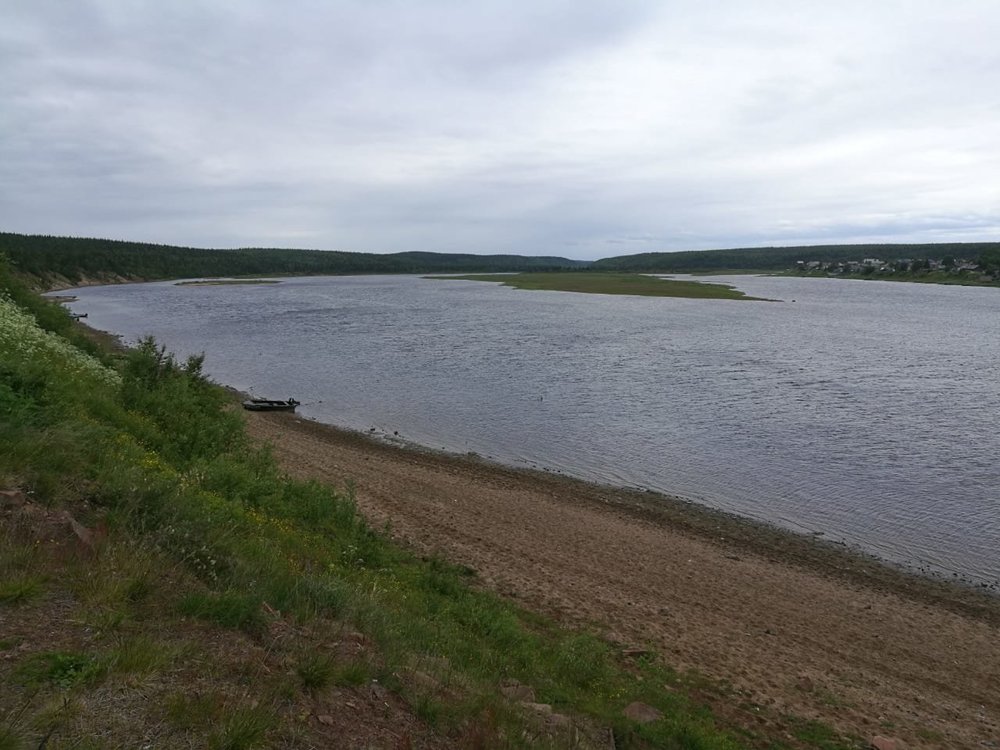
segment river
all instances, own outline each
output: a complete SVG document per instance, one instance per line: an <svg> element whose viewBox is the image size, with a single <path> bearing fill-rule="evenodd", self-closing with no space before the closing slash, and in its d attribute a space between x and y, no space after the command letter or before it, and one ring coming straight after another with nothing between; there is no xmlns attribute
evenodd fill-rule
<svg viewBox="0 0 1000 750"><path fill-rule="evenodd" d="M493 284L403 276L293 278L266 285L179 286L172 282L82 288L71 308L94 326L133 341L147 333L181 356L206 351L206 371L217 381L267 397L296 397L305 417L456 452L473 452L505 463L547 469L603 483L652 489L848 545L924 572L997 586L1000 572L1000 289L827 279L742 276L712 278L773 302L611 296L517 290Z"/></svg>

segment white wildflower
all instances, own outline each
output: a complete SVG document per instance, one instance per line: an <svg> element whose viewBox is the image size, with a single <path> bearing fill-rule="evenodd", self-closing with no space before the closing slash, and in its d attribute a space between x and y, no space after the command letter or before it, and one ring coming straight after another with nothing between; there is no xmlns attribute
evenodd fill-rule
<svg viewBox="0 0 1000 750"><path fill-rule="evenodd" d="M45 362L68 369L76 376L89 378L110 386L120 385L121 379L118 373L106 367L93 357L79 350L62 337L40 328L33 317L3 295L0 295L0 359L9 362Z"/></svg>

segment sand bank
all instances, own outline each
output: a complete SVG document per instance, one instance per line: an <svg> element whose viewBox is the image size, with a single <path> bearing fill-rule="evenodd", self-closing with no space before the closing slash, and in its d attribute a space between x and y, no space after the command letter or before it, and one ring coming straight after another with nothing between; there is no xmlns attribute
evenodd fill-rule
<svg viewBox="0 0 1000 750"><path fill-rule="evenodd" d="M248 414L250 433L273 444L276 455L291 475L342 485L355 482L359 508L376 528L389 525L392 535L421 553L435 553L475 569L483 584L531 609L548 613L569 624L596 627L617 643L653 648L668 664L729 682L736 691L731 702L752 713L754 704L830 723L840 730L866 736L887 732L906 739L912 747L1000 747L1000 598L911 575L838 548L668 498L595 485L545 473L508 468L470 458L398 447L287 414Z"/></svg>

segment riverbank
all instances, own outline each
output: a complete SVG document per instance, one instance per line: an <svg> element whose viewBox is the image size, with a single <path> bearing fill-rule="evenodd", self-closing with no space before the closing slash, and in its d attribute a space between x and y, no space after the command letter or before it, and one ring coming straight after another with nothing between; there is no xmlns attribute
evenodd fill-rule
<svg viewBox="0 0 1000 750"><path fill-rule="evenodd" d="M392 537L425 554L438 554L475 570L482 584L527 607L553 615L569 625L595 625L610 638L630 647L653 649L675 668L692 669L733 686L729 710L752 714L758 705L773 715L791 714L814 718L856 735L897 734L915 747L990 747L1000 734L1000 601L971 589L909 575L838 548L682 503L466 458L402 448L288 415L249 415L250 434L273 445L275 455L291 475L340 485L355 483L359 508L373 526L390 528Z"/></svg>

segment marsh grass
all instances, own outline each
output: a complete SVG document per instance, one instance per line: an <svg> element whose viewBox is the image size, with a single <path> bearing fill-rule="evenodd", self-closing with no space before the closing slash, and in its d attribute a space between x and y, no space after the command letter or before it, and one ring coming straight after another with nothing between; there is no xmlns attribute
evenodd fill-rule
<svg viewBox="0 0 1000 750"><path fill-rule="evenodd" d="M476 274L457 276L431 276L426 278L444 280L460 280L494 282L519 289L559 291L609 295L627 295L708 299L759 300L724 284L685 280L664 279L644 274L589 271L577 272L529 272L513 274Z"/></svg>

